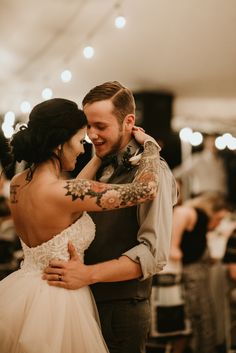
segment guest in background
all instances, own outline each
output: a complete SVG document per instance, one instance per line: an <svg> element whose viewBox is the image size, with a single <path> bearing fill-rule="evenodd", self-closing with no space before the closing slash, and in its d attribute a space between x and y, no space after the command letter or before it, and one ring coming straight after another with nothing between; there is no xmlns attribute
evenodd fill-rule
<svg viewBox="0 0 236 353"><path fill-rule="evenodd" d="M227 275L227 289L228 317L228 326L229 330L228 334L229 344L228 343L229 349L236 349L236 227L228 239L225 252L223 259L223 263L226 265Z"/></svg>
<svg viewBox="0 0 236 353"><path fill-rule="evenodd" d="M8 140L4 135L2 129L0 129L0 177L1 175L0 182L0 194L4 193L5 196L9 197L9 191L10 179L14 176L15 170L15 164L11 162L8 152Z"/></svg>
<svg viewBox="0 0 236 353"><path fill-rule="evenodd" d="M0 169L0 196L2 196L6 198L9 198L10 194L10 180L7 179L4 172L1 170L1 166Z"/></svg>
<svg viewBox="0 0 236 353"><path fill-rule="evenodd" d="M17 251L20 246L18 238L16 235L16 233L14 225L9 206L9 201L6 197L1 195L0 198L0 279L2 279L6 276L18 268L18 263L14 256L15 251Z"/></svg>
<svg viewBox="0 0 236 353"><path fill-rule="evenodd" d="M14 242L16 238L16 234L14 224L12 219L10 210L9 205L9 200L4 196L0 196L0 239L9 242ZM2 257L0 257L0 260L2 260Z"/></svg>
<svg viewBox="0 0 236 353"><path fill-rule="evenodd" d="M191 338L189 344L193 353L214 353L216 344L215 340L216 336L216 332L213 303L210 285L210 263L206 236L208 231L214 229L228 213L228 206L223 195L216 192L208 192L196 197L188 200L182 205L175 207L173 221L173 231L170 258L174 261L182 263L184 284L186 300L186 310L187 316L190 319L193 333ZM175 350L176 353L184 352L187 342L184 337L181 348L178 340L179 350Z"/></svg>
<svg viewBox="0 0 236 353"><path fill-rule="evenodd" d="M215 135L207 135L204 139L202 151L193 153L190 157L183 161L181 165L173 169L173 173L177 180L179 180L183 182L187 182L188 186L189 197L198 195L203 192L212 191L222 192L222 193L227 195L228 188L227 187L227 175L225 166L224 162L219 153L215 145Z"/></svg>
<svg viewBox="0 0 236 353"><path fill-rule="evenodd" d="M227 264L227 268L229 276L231 280L235 281L235 286L236 284L236 227L228 239L226 246L226 250L223 259L223 263Z"/></svg>

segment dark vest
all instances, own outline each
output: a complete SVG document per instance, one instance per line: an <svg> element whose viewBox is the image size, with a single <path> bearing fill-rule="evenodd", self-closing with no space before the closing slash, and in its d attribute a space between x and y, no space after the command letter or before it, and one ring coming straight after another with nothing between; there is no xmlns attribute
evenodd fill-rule
<svg viewBox="0 0 236 353"><path fill-rule="evenodd" d="M85 264L92 264L118 258L123 253L138 244L137 235L139 228L137 217L137 206L105 212L91 212L90 215L95 223L96 227L96 235L94 240L88 249L85 253ZM143 281L136 279L127 281L117 282L97 283L90 286L94 295L96 301L103 301L129 299L142 299L150 297L152 279L148 279ZM123 166L119 166L116 171L110 179L108 183L128 183L132 181L136 171L136 167L129 171L125 170Z"/></svg>

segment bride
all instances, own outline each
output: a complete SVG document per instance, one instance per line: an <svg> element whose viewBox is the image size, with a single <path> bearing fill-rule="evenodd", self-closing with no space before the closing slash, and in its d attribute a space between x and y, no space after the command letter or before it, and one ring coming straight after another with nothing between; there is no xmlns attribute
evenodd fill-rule
<svg viewBox="0 0 236 353"><path fill-rule="evenodd" d="M65 180L63 172L73 170L78 156L85 151L83 145L86 132L86 117L74 102L65 99L55 98L36 105L30 113L28 126L20 129L13 137L11 143L13 161L27 161L29 168L12 178L10 189L10 207L16 230L20 238L24 254L24 260L20 270L13 273L0 282L0 343L1 353L106 353L108 350L101 334L96 306L89 287L73 290L50 286L42 278L42 272L51 259L68 260L68 243L74 245L82 262L84 253L95 236L95 225L86 211L102 211L131 206L153 198L157 195L158 177L159 149L152 138L137 128L134 129L134 135L138 142L144 145L144 150L135 179L132 184L115 185L91 181L100 165L100 159L95 155L76 179ZM55 275L58 281L63 280L59 275Z"/></svg>

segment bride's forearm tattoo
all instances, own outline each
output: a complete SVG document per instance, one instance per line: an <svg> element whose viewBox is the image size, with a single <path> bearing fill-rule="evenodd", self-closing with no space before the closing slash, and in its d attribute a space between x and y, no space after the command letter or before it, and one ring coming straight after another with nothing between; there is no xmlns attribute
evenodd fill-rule
<svg viewBox="0 0 236 353"><path fill-rule="evenodd" d="M153 198L153 195L156 195L158 184L159 160L159 151L157 146L149 140L145 145L144 151L137 171L136 176L133 182L129 184L107 184L86 180L72 180L66 181L65 189L67 189L66 196L71 196L73 201L78 199L82 200L86 197L93 198L96 204L104 210L106 210L134 205L140 202Z"/></svg>

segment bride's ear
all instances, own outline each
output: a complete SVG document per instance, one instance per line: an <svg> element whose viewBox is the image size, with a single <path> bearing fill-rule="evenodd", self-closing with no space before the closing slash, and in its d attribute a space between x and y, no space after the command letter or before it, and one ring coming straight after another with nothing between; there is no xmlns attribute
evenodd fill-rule
<svg viewBox="0 0 236 353"><path fill-rule="evenodd" d="M58 156L60 156L62 149L62 145L59 145L54 149L54 153Z"/></svg>

